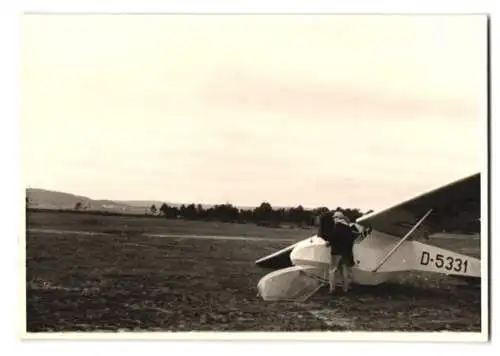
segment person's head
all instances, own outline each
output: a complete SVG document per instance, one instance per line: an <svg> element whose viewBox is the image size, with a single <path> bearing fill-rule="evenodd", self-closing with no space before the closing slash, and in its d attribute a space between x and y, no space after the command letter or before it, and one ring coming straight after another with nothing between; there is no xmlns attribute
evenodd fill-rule
<svg viewBox="0 0 500 356"><path fill-rule="evenodd" d="M348 223L349 222L348 218L344 215L342 211L335 211L333 215L334 220L335 222L339 222Z"/></svg>
<svg viewBox="0 0 500 356"><path fill-rule="evenodd" d="M338 210L334 212L333 217L336 218L342 218L342 219L344 218L344 214L340 211Z"/></svg>

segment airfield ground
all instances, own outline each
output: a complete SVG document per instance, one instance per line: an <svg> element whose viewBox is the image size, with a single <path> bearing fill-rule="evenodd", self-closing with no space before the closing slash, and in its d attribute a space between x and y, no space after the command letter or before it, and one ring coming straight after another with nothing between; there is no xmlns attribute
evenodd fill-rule
<svg viewBox="0 0 500 356"><path fill-rule="evenodd" d="M409 273L397 283L371 287L358 287L345 294L340 291L332 296L322 289L305 303L266 302L257 297L256 285L259 279L269 271L255 267L254 260L288 245L293 241L309 236L313 230L294 228L273 229L253 225L176 221L157 218L94 215L51 212L29 212L26 240L26 268L27 332L54 331L317 331L323 330L386 331L481 331L481 292L479 287L472 287L459 280L435 274ZM443 239L435 238L431 243L474 256L479 256L479 240L470 238ZM267 239L209 239L185 238L181 235L208 235L262 237ZM171 237L150 235L176 235Z"/></svg>

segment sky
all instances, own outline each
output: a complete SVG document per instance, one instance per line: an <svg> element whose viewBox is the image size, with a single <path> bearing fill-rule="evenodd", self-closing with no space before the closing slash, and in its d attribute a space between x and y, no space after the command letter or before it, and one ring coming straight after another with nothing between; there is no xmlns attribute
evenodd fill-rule
<svg viewBox="0 0 500 356"><path fill-rule="evenodd" d="M276 206L343 207L377 210L483 169L486 151L486 16L338 15L24 15L21 30L21 153L24 180L27 187L50 189L98 198L133 200L158 200L183 203L226 203L253 207L265 200Z"/></svg>

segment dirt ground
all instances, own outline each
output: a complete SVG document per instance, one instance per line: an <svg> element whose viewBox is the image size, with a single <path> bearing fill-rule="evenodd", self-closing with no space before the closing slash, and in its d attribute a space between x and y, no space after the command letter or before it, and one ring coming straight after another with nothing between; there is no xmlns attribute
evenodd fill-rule
<svg viewBox="0 0 500 356"><path fill-rule="evenodd" d="M27 332L54 331L308 331L333 330L376 331L481 331L481 291L479 286L470 286L462 281L441 275L421 273L410 273L396 283L370 287L357 287L345 294L340 291L332 296L323 288L305 303L266 302L258 298L256 286L259 279L270 271L256 268L254 260L288 245L287 241L277 239L286 236L292 239L307 237L310 231L291 232L279 228L269 240L222 240L140 236L152 223L118 221L120 217L92 217L92 222L86 224L69 214L53 213L37 213L30 216L28 228L54 229L54 232L28 232L26 239L26 266ZM435 244L475 256L479 256L479 239L437 239ZM96 231L96 226L108 235L68 233L65 230ZM167 225L155 226L153 232L180 233L178 225L172 232ZM228 235L245 229L245 225L238 225L233 232L229 226L224 226L220 235ZM189 222L184 222L182 233L198 233L202 226L195 224L195 231L189 231ZM206 234L214 234L218 228L214 227ZM111 226L119 226L119 231L111 231Z"/></svg>

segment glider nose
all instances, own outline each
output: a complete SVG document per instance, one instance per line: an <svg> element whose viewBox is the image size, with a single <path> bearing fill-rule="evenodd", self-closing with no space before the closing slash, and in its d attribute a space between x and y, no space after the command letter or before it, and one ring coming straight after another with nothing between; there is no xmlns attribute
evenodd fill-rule
<svg viewBox="0 0 500 356"><path fill-rule="evenodd" d="M297 244L290 254L290 259L294 265L299 266L319 266L324 267L324 265L329 265L330 262L329 249L325 244L324 240L315 236L314 236Z"/></svg>

